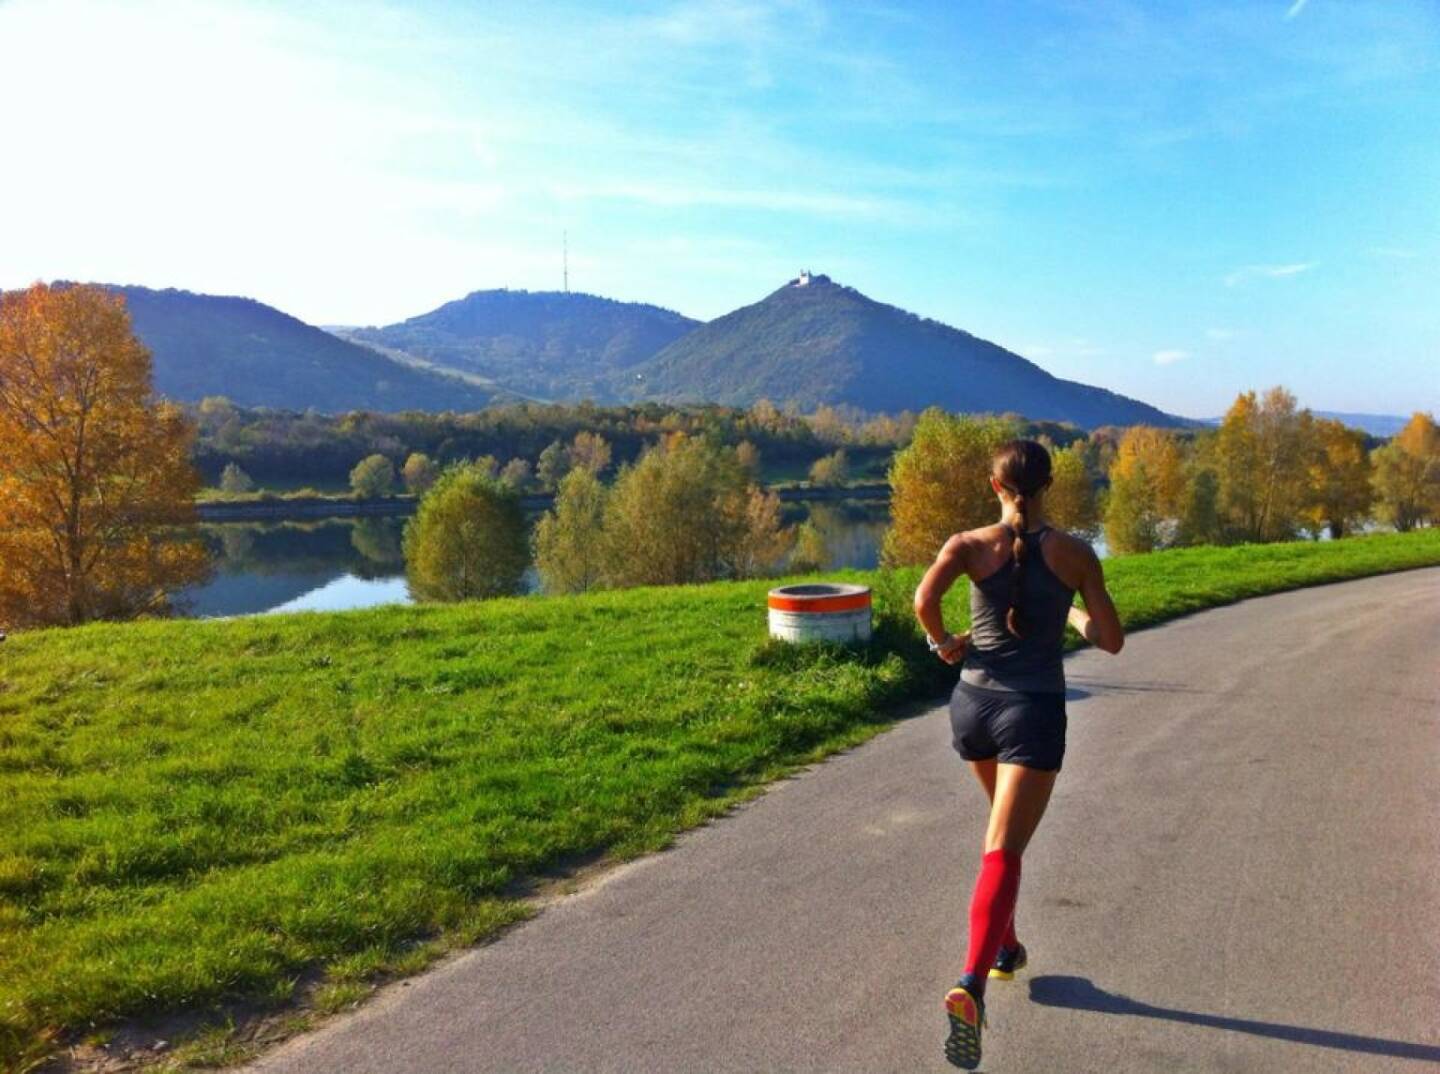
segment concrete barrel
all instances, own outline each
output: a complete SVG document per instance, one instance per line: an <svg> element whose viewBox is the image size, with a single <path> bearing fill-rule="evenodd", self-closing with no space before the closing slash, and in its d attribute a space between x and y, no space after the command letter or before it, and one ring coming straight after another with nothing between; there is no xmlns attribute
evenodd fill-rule
<svg viewBox="0 0 1440 1074"><path fill-rule="evenodd" d="M868 586L833 583L813 583L778 587L768 592L769 635L790 642L824 641L839 642L865 642L871 639L871 592Z"/></svg>

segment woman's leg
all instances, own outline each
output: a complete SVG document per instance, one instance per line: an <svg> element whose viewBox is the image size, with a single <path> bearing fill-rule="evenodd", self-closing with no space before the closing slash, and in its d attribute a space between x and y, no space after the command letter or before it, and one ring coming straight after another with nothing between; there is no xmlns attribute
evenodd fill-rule
<svg viewBox="0 0 1440 1074"><path fill-rule="evenodd" d="M996 790L998 762L993 758L969 762L973 772L986 794L988 802L993 806ZM1018 941L1013 916L1002 939L1002 948L1011 949L1017 947Z"/></svg>
<svg viewBox="0 0 1440 1074"><path fill-rule="evenodd" d="M970 910L970 937L964 975L982 995L985 979L1008 932L1013 937L1012 924L1020 877L1021 855L1036 830L1050 798L1057 772L1040 770L1004 763L997 765L996 782L981 869L976 882Z"/></svg>
<svg viewBox="0 0 1440 1074"><path fill-rule="evenodd" d="M997 764L996 784L985 842L985 852L1003 849L1022 855L1037 827L1048 805L1058 771L1044 771L1013 764Z"/></svg>

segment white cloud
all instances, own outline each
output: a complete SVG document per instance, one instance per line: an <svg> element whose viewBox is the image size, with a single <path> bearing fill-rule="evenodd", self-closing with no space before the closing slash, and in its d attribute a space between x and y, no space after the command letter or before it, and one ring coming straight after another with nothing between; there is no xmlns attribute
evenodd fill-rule
<svg viewBox="0 0 1440 1074"><path fill-rule="evenodd" d="M1420 253L1413 249L1397 247L1382 246L1370 248L1369 253L1374 256L1393 259L1412 260L1421 257Z"/></svg>
<svg viewBox="0 0 1440 1074"><path fill-rule="evenodd" d="M1294 0L1284 17L1288 21L1294 19L1305 9L1310 0Z"/></svg>
<svg viewBox="0 0 1440 1074"><path fill-rule="evenodd" d="M1243 266L1230 273L1223 279L1226 287L1233 287L1253 279L1278 279L1292 277L1311 270L1318 264L1313 262L1283 264L1262 264Z"/></svg>
<svg viewBox="0 0 1440 1074"><path fill-rule="evenodd" d="M1186 359L1190 357L1190 352L1178 349L1166 349L1155 352L1153 357L1154 362L1159 365L1170 365Z"/></svg>
<svg viewBox="0 0 1440 1074"><path fill-rule="evenodd" d="M1205 331L1205 336L1212 341L1222 342L1234 339L1237 334L1234 330L1223 328L1210 328Z"/></svg>

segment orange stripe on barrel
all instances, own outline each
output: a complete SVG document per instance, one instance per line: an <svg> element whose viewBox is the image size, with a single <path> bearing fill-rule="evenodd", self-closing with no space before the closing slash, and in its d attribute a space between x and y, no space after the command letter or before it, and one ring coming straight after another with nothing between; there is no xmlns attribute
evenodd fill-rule
<svg viewBox="0 0 1440 1074"><path fill-rule="evenodd" d="M871 607L871 594L866 593L830 595L800 598L776 595L772 594L768 598L768 607L772 610L803 613L824 613L856 610Z"/></svg>

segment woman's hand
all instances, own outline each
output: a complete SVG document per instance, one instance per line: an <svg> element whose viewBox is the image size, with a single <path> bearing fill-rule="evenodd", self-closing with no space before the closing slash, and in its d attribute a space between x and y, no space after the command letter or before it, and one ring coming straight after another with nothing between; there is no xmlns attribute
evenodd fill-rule
<svg viewBox="0 0 1440 1074"><path fill-rule="evenodd" d="M936 653L939 658L948 664L955 665L963 661L970 636L969 632L958 635L952 635L937 647Z"/></svg>

